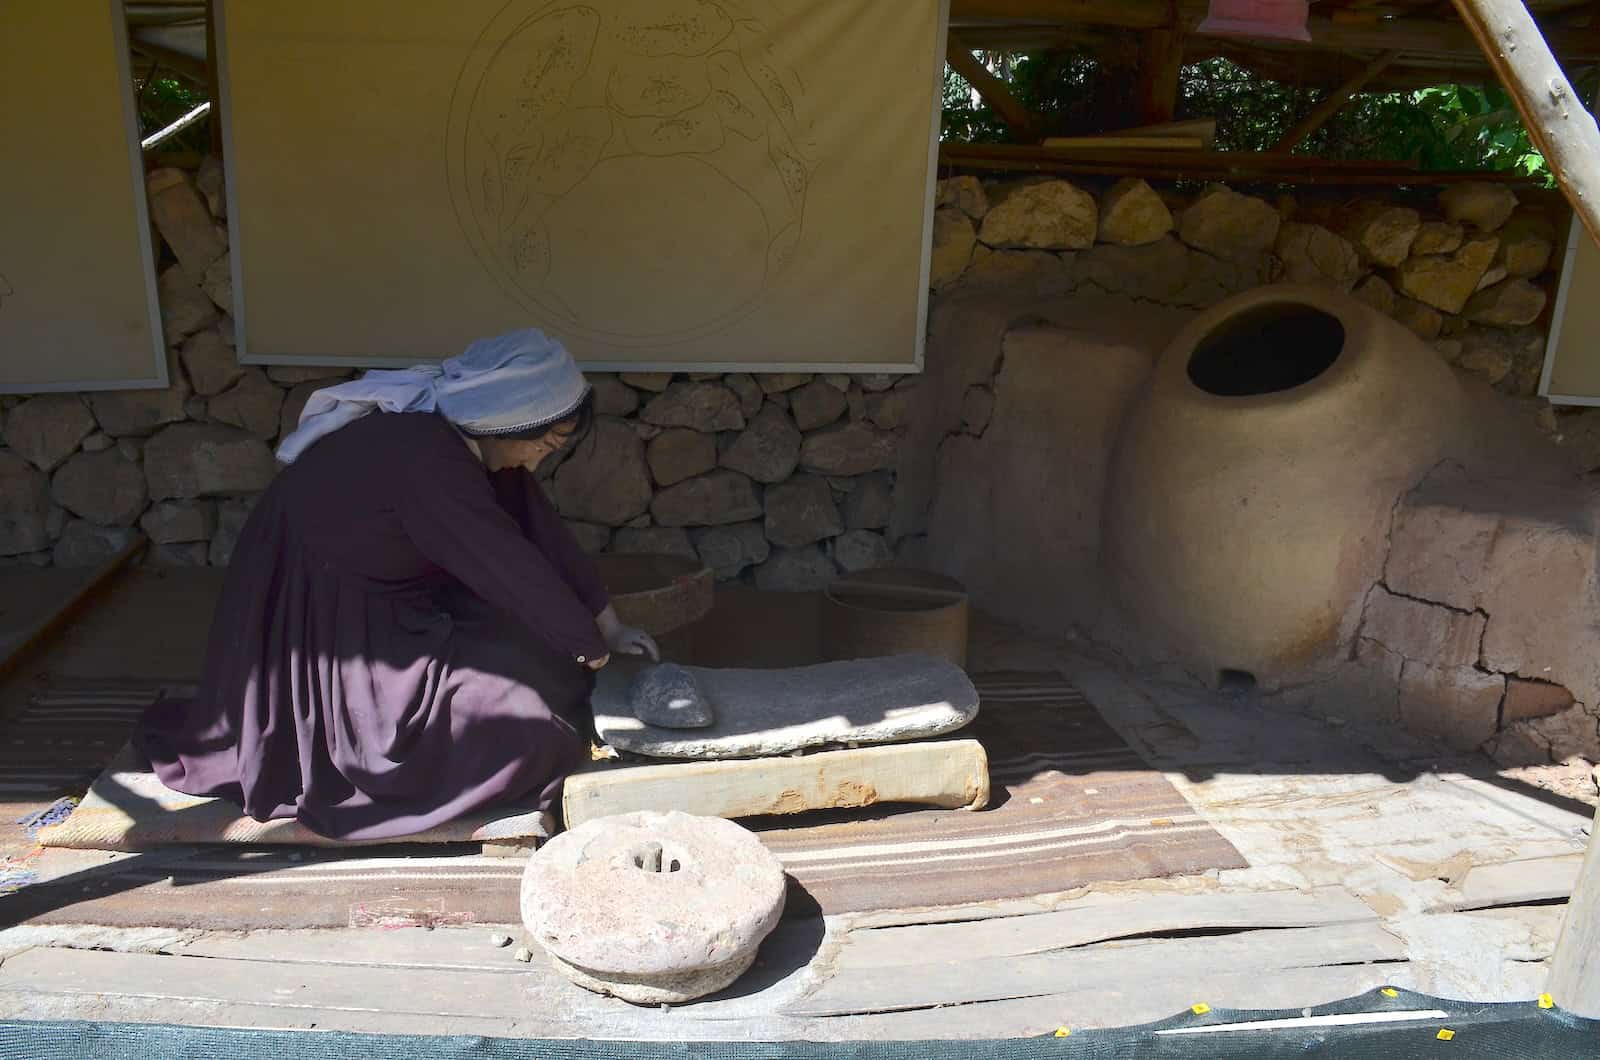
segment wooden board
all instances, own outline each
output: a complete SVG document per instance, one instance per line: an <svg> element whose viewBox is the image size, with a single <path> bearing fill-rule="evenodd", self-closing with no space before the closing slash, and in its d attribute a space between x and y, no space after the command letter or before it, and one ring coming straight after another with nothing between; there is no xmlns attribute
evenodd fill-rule
<svg viewBox="0 0 1600 1060"><path fill-rule="evenodd" d="M1053 912L955 923L852 930L844 940L836 963L841 967L879 967L916 962L959 961L976 953L994 957L1021 956L1082 946L1118 938L1212 929L1291 928L1377 921L1377 913L1343 888L1327 887L1308 892L1293 891L1192 894L1133 893L1129 894L1092 893Z"/></svg>
<svg viewBox="0 0 1600 1060"><path fill-rule="evenodd" d="M991 1001L1099 989L1110 983L1134 985L1153 980L1188 980L1198 992L1218 969L1250 968L1265 976L1281 970L1404 960L1405 954L1401 941L1374 922L1319 927L1245 932L1230 936L1169 940L1117 942L1016 957L981 957L883 967L839 967L812 995L785 1007L784 1012L800 1017L917 1009L964 1002Z"/></svg>
<svg viewBox="0 0 1600 1060"><path fill-rule="evenodd" d="M1571 896L1579 877L1583 855L1537 858L1472 867L1463 878L1448 892L1446 897L1429 908L1430 912L1475 910L1563 899Z"/></svg>
<svg viewBox="0 0 1600 1060"><path fill-rule="evenodd" d="M113 0L52 0L0 4L0 153L0 168L6 175L6 208L0 210L0 392L22 392L166 386L168 380L135 115L122 4Z"/></svg>
<svg viewBox="0 0 1600 1060"><path fill-rule="evenodd" d="M603 764L569 777L564 785L563 812L567 829L599 817L643 810L671 810L724 818L795 813L817 809L862 807L886 803L905 803L950 808L978 809L987 804L989 789L987 757L976 740L948 740L827 751L795 757L638 765Z"/></svg>

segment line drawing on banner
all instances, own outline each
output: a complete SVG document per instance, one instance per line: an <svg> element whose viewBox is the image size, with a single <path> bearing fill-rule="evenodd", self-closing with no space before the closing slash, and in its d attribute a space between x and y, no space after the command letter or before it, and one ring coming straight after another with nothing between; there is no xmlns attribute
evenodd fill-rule
<svg viewBox="0 0 1600 1060"><path fill-rule="evenodd" d="M515 302L559 330L625 346L687 341L723 330L755 309L792 262L801 241L806 201L816 167L805 110L805 81L773 56L769 39L773 0L620 0L603 11L578 0L510 0L481 32L456 80L445 138L451 207L480 264Z"/></svg>

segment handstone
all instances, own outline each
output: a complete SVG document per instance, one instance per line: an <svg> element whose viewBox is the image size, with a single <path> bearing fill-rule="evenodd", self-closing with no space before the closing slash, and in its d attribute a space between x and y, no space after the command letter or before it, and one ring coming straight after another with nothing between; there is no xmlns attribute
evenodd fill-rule
<svg viewBox="0 0 1600 1060"><path fill-rule="evenodd" d="M663 728L684 729L705 728L714 722L713 712L701 693L693 675L680 665L665 663L645 667L632 684L628 699L633 713L643 723Z"/></svg>
<svg viewBox="0 0 1600 1060"><path fill-rule="evenodd" d="M548 951L557 970L583 987L642 1005L689 1001L726 986L751 965L762 941L777 926L783 910L786 882L781 863L749 832L732 822L680 813L639 812L595 819L554 838L530 859L521 886L521 916L531 936Z"/></svg>
<svg viewBox="0 0 1600 1060"><path fill-rule="evenodd" d="M603 742L620 751L667 759L720 759L777 755L829 745L888 743L937 735L961 729L977 715L979 695L965 673L950 662L929 656L905 655L835 662L788 669L751 670L686 667L716 718L711 726L691 732L652 726L636 718L630 704L630 675L611 666L600 672L593 698L596 731Z"/></svg>

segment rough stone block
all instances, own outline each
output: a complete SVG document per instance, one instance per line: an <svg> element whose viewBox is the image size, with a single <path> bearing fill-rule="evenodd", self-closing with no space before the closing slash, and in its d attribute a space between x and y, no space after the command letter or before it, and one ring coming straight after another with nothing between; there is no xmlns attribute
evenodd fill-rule
<svg viewBox="0 0 1600 1060"><path fill-rule="evenodd" d="M665 391L646 404L639 417L647 423L662 427L681 427L707 432L744 429L745 424L737 396L724 385L709 382L695 383L673 383Z"/></svg>
<svg viewBox="0 0 1600 1060"><path fill-rule="evenodd" d="M639 397L637 391L612 375L589 375L588 380L594 392L593 405L596 416L625 417L632 415L639 407Z"/></svg>
<svg viewBox="0 0 1600 1060"><path fill-rule="evenodd" d="M51 541L48 524L52 506L49 479L44 473L13 453L0 449L0 557L34 553L49 548Z"/></svg>
<svg viewBox="0 0 1600 1060"><path fill-rule="evenodd" d="M1101 198L1097 237L1100 242L1129 246L1137 246L1153 243L1173 229L1173 216L1166 204L1147 182L1139 178L1129 177L1118 181Z"/></svg>
<svg viewBox="0 0 1600 1060"><path fill-rule="evenodd" d="M1500 327L1515 327L1531 324L1540 317L1546 304L1547 294L1543 289L1520 277L1512 277L1480 291L1469 299L1464 309L1464 315L1473 322Z"/></svg>
<svg viewBox="0 0 1600 1060"><path fill-rule="evenodd" d="M1440 193L1438 201L1448 220L1472 225L1482 231L1488 232L1498 229L1510 218L1518 203L1515 193L1506 185L1483 182L1467 182L1450 186Z"/></svg>
<svg viewBox="0 0 1600 1060"><path fill-rule="evenodd" d="M209 550L206 542L193 542L158 544L151 548L146 556L147 561L154 566L172 568L194 568L207 566L209 561Z"/></svg>
<svg viewBox="0 0 1600 1060"><path fill-rule="evenodd" d="M888 526L893 513L893 484L890 476L884 472L856 478L844 505L845 526L850 530L869 529L875 530Z"/></svg>
<svg viewBox="0 0 1600 1060"><path fill-rule="evenodd" d="M1418 256L1453 253L1460 247L1465 237L1465 229L1458 223L1442 221L1427 221L1422 224L1412 245L1411 253Z"/></svg>
<svg viewBox="0 0 1600 1060"><path fill-rule="evenodd" d="M225 254L215 261L206 269L201 282L201 288L208 298L224 313L230 312L233 307L233 294L231 264L229 256Z"/></svg>
<svg viewBox="0 0 1600 1060"><path fill-rule="evenodd" d="M984 216L978 239L988 247L1054 250L1086 249L1094 244L1098 225L1098 207L1092 195L1063 180L1045 180L1037 183L1014 185L1005 190Z"/></svg>
<svg viewBox="0 0 1600 1060"><path fill-rule="evenodd" d="M1497 262L1505 267L1509 276L1529 278L1542 274L1549 265L1556 242L1555 231L1548 219L1539 215L1522 213L1514 216L1499 232L1501 242Z"/></svg>
<svg viewBox="0 0 1600 1060"><path fill-rule="evenodd" d="M1350 241L1319 225L1290 222L1280 226L1275 248L1284 270L1284 280L1293 283L1327 286L1346 292L1352 288L1362 272L1360 256Z"/></svg>
<svg viewBox="0 0 1600 1060"><path fill-rule="evenodd" d="M944 179L937 182L936 191L936 207L941 208L952 207L960 210L974 221L982 220L989 208L988 196L982 184L977 177L968 175Z"/></svg>
<svg viewBox="0 0 1600 1060"><path fill-rule="evenodd" d="M54 564L59 567L96 567L109 561L134 542L139 536L137 531L127 527L109 528L97 526L84 520L73 520L67 524L53 550Z"/></svg>
<svg viewBox="0 0 1600 1060"><path fill-rule="evenodd" d="M744 522L762 516L764 511L750 478L738 472L722 469L677 484L659 492L650 504L651 514L660 526L710 526Z"/></svg>
<svg viewBox="0 0 1600 1060"><path fill-rule="evenodd" d="M199 284L208 267L228 250L226 241L219 233L210 209L188 174L179 169L166 168L150 171L145 177L151 220L192 282Z"/></svg>
<svg viewBox="0 0 1600 1060"><path fill-rule="evenodd" d="M269 381L260 368L249 368L233 386L209 400L207 411L208 419L243 429L268 442L277 436L281 425L280 416L285 397L284 391Z"/></svg>
<svg viewBox="0 0 1600 1060"><path fill-rule="evenodd" d="M803 469L825 475L857 475L894 468L898 458L898 438L859 422L832 427L807 436L802 445L799 464Z"/></svg>
<svg viewBox="0 0 1600 1060"><path fill-rule="evenodd" d="M1412 298L1397 295L1390 315L1409 330L1425 341L1431 341L1439 336L1444 323L1444 318L1436 309Z"/></svg>
<svg viewBox="0 0 1600 1060"><path fill-rule="evenodd" d="M929 286L935 290L943 289L958 280L969 266L977 239L976 230L967 215L956 209L938 209L934 216Z"/></svg>
<svg viewBox="0 0 1600 1060"><path fill-rule="evenodd" d="M234 350L215 329L207 329L190 336L181 346L180 355L185 372L195 392L200 395L208 397L221 393L245 375L246 368L239 364Z"/></svg>
<svg viewBox="0 0 1600 1060"><path fill-rule="evenodd" d="M241 534L256 503L257 497L224 499L218 506L216 530L208 545L208 560L211 566L225 567L230 564Z"/></svg>
<svg viewBox="0 0 1600 1060"><path fill-rule="evenodd" d="M165 341L171 345L194 333L211 326L219 320L220 314L214 303L199 287L196 280L187 275L181 265L174 265L161 273L158 282L158 294Z"/></svg>
<svg viewBox="0 0 1600 1060"><path fill-rule="evenodd" d="M1218 184L1207 190L1183 211L1178 230L1184 243L1224 260L1240 264L1252 264L1274 246L1281 222L1278 211L1261 199L1243 195Z"/></svg>
<svg viewBox="0 0 1600 1060"><path fill-rule="evenodd" d="M756 416L763 406L765 395L754 376L748 373L734 373L725 377L724 382L735 394L739 402L741 413L747 421Z"/></svg>
<svg viewBox="0 0 1600 1060"><path fill-rule="evenodd" d="M656 484L665 487L715 469L718 463L715 436L681 427L664 431L649 443L647 449L647 461Z"/></svg>
<svg viewBox="0 0 1600 1060"><path fill-rule="evenodd" d="M646 511L651 502L652 486L643 443L626 421L597 417L592 428L569 457L555 473L552 494L557 508L565 518L613 527L621 526Z"/></svg>
<svg viewBox="0 0 1600 1060"><path fill-rule="evenodd" d="M164 389L95 392L88 395L89 405L102 431L116 438L144 437L167 425L181 423L186 417L185 406L191 394L188 384L179 373L172 385Z"/></svg>
<svg viewBox="0 0 1600 1060"><path fill-rule="evenodd" d="M740 472L759 482L774 483L788 479L798 464L802 440L801 433L788 413L774 404L768 403L762 407L745 430L720 455L720 466Z"/></svg>
<svg viewBox="0 0 1600 1060"><path fill-rule="evenodd" d="M78 453L66 462L56 473L52 481L52 495L56 503L76 515L101 526L132 526L146 507L147 491L144 472L138 464L128 460L112 449L97 453Z"/></svg>
<svg viewBox="0 0 1600 1060"><path fill-rule="evenodd" d="M1385 315L1392 315L1395 309L1397 296L1392 286L1380 276L1370 275L1357 284L1352 293L1355 297Z"/></svg>
<svg viewBox="0 0 1600 1060"><path fill-rule="evenodd" d="M993 249L981 244L974 249L972 261L962 279L963 286L986 288L1009 288L1024 286L1042 293L1071 290L1076 277L1066 256L1046 251Z"/></svg>
<svg viewBox="0 0 1600 1060"><path fill-rule="evenodd" d="M832 557L835 563L844 573L849 574L889 565L894 560L893 551L882 534L863 529L849 531L834 539L831 545Z"/></svg>
<svg viewBox="0 0 1600 1060"><path fill-rule="evenodd" d="M893 430L908 426L916 406L915 390L898 388L889 392L867 396L865 402L866 418L874 425L885 430Z"/></svg>
<svg viewBox="0 0 1600 1060"><path fill-rule="evenodd" d="M167 501L151 506L138 521L144 533L157 545L170 545L207 542L214 536L217 522L216 504L209 501Z"/></svg>
<svg viewBox="0 0 1600 1060"><path fill-rule="evenodd" d="M1381 266L1397 266L1411 254L1421 226L1421 218L1416 210L1364 199L1345 213L1341 230L1365 260Z"/></svg>
<svg viewBox="0 0 1600 1060"><path fill-rule="evenodd" d="M585 554L594 555L606 551L610 544L612 536L612 528L589 523L567 520L566 525Z"/></svg>
<svg viewBox="0 0 1600 1060"><path fill-rule="evenodd" d="M5 419L3 438L6 445L41 471L51 472L75 452L83 441L95 431L95 417L77 395L60 394L33 397L16 406Z"/></svg>
<svg viewBox="0 0 1600 1060"><path fill-rule="evenodd" d="M845 527L833 499L833 493L826 480L810 475L798 475L785 482L769 486L765 494L765 528L768 539L779 546L796 548L840 534Z"/></svg>
<svg viewBox="0 0 1600 1060"><path fill-rule="evenodd" d="M1481 237L1466 241L1454 253L1411 257L1400 266L1397 273L1398 288L1404 293L1424 303L1451 314L1460 313L1494 260L1499 244L1496 237Z"/></svg>
<svg viewBox="0 0 1600 1060"><path fill-rule="evenodd" d="M701 564L711 570L718 581L727 581L736 578L751 566L765 562L770 555L771 547L765 535L764 522L749 522L690 531Z"/></svg>
<svg viewBox="0 0 1600 1060"><path fill-rule="evenodd" d="M816 380L790 392L790 413L798 429L804 433L836 422L846 411L848 404L846 393L821 380Z"/></svg>
<svg viewBox="0 0 1600 1060"><path fill-rule="evenodd" d="M163 430L147 444L144 454L144 467L151 500L188 499L258 492L268 487L277 469L272 453L260 439L240 430L220 425L178 424Z"/></svg>
<svg viewBox="0 0 1600 1060"><path fill-rule="evenodd" d="M783 393L797 389L812 381L814 377L811 373L768 373L756 377L764 393L769 395Z"/></svg>

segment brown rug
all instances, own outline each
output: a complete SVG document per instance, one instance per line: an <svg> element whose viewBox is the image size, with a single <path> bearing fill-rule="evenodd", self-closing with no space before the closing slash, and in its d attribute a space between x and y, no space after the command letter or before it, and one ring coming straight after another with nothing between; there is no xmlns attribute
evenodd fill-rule
<svg viewBox="0 0 1600 1060"><path fill-rule="evenodd" d="M843 912L945 905L1057 892L1099 881L1151 878L1246 866L1236 849L1196 815L1173 786L1143 763L1076 690L1053 674L992 674L976 678L984 703L976 723L960 735L980 738L989 753L993 791L991 808L980 812L914 810L753 822L765 842L783 859L795 883L793 912ZM0 900L0 926L24 921L229 929L516 923L521 864L454 848L393 847L359 852L212 847L197 855L177 850L135 856L91 874L30 886Z"/></svg>

